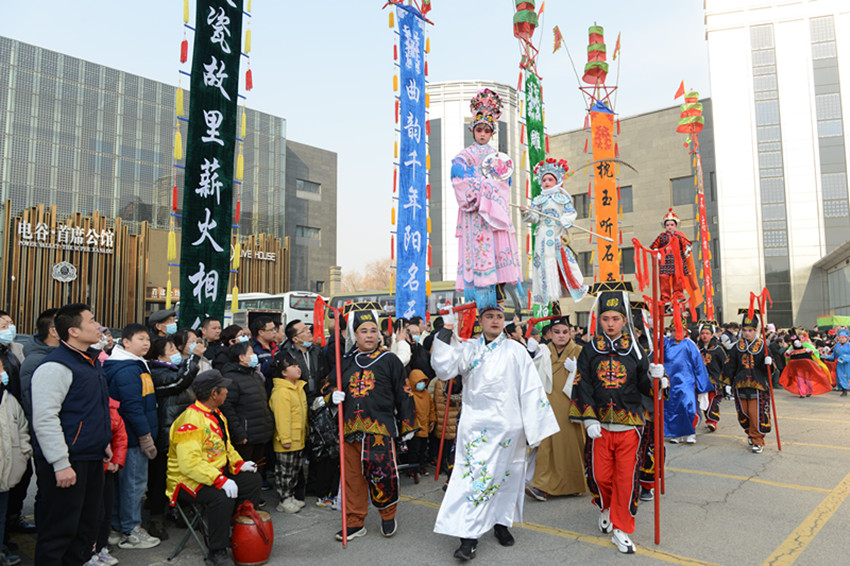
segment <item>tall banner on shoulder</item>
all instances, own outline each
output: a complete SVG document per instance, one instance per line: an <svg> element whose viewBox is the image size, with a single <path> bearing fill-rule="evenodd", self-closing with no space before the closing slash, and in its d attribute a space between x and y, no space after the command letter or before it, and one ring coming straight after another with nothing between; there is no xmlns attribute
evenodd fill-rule
<svg viewBox="0 0 850 566"><path fill-rule="evenodd" d="M397 4L395 8L397 16L399 86L397 90L398 102L397 124L400 140L400 150L398 156L399 183L398 190L396 236L397 251L395 284L396 298L396 316L408 318L418 316L425 318L428 308L426 293L427 282L428 216L427 187L428 165L426 99L426 39L425 20L420 11L412 6Z"/></svg>
<svg viewBox="0 0 850 566"><path fill-rule="evenodd" d="M188 122L183 209L180 271L181 291L180 315L181 325L196 328L206 316L223 318L229 274L235 139L237 119L237 103L243 15L242 0L198 0L196 6L195 33L190 83L191 92Z"/></svg>

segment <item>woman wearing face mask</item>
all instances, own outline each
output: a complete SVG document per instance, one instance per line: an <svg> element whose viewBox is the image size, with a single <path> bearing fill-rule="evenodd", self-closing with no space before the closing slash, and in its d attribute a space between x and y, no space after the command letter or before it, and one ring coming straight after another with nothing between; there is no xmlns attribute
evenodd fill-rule
<svg viewBox="0 0 850 566"><path fill-rule="evenodd" d="M207 346L200 338L197 332L188 328L184 328L177 331L173 337L175 346L185 361L194 355L198 361L198 373L212 369L212 365L209 359L206 358Z"/></svg>
<svg viewBox="0 0 850 566"><path fill-rule="evenodd" d="M193 354L184 361L172 337L161 337L155 339L147 355L148 362L157 400L159 432L156 439L157 456L149 462L148 483L148 494L151 515L148 532L161 539L168 539L168 534L164 527L164 517L167 501L165 496L167 459L170 427L178 416L196 399L190 387L199 371L199 354Z"/></svg>
<svg viewBox="0 0 850 566"><path fill-rule="evenodd" d="M244 460L258 462L258 471L262 476L265 446L272 438L274 431L273 417L268 402L264 378L257 368L259 361L250 344L246 342L237 342L228 349L230 360L221 370L224 377L231 380L226 398L220 409L226 418L232 443Z"/></svg>

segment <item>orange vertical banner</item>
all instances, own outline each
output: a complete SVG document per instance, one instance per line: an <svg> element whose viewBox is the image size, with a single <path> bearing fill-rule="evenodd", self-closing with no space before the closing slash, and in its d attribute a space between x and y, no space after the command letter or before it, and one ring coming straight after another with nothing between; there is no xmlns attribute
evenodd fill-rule
<svg viewBox="0 0 850 566"><path fill-rule="evenodd" d="M613 239L613 243L597 238L598 275L600 283L620 281L620 265L618 247L619 237L617 212L619 207L617 189L616 166L613 160L615 156L614 131L614 114L603 102L596 102L590 112L591 134L594 166L594 196L595 232Z"/></svg>

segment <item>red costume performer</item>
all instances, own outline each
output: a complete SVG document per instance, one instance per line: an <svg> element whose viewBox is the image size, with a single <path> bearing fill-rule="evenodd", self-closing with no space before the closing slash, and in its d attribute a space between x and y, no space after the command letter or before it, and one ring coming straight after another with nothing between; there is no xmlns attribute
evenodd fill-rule
<svg viewBox="0 0 850 566"><path fill-rule="evenodd" d="M690 256L692 243L685 235L677 230L679 223L679 218L670 208L664 217L663 224L665 231L660 234L651 245L650 249L659 249L668 245L673 237L679 240L682 272L686 278L691 275L689 270L687 258ZM660 299L662 303L668 303L675 294L683 295L684 291L682 279L676 277L676 271L675 267L676 259L672 252L668 252L665 256L664 261L659 270L660 290Z"/></svg>

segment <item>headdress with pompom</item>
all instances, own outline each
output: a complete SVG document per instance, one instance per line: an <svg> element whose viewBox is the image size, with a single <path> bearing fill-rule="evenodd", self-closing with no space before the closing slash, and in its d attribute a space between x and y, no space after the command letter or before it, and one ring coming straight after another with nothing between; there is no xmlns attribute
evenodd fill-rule
<svg viewBox="0 0 850 566"><path fill-rule="evenodd" d="M678 215L674 212L672 208L669 208L667 213L665 215L662 222L662 226L665 226L667 221L671 220L675 222L677 226L681 223L680 222Z"/></svg>
<svg viewBox="0 0 850 566"><path fill-rule="evenodd" d="M545 174L551 174L555 176L556 180L556 184L562 184L566 177L569 170L569 167L566 160L562 159L557 160L554 158L547 158L539 162L534 168L533 173L538 183L542 184L542 179Z"/></svg>
<svg viewBox="0 0 850 566"><path fill-rule="evenodd" d="M488 88L484 88L477 93L470 101L470 109L472 116L472 121L469 126L469 131L474 131L475 126L479 124L486 124L491 128L493 133L496 133L498 121L501 115L502 100L497 93Z"/></svg>

